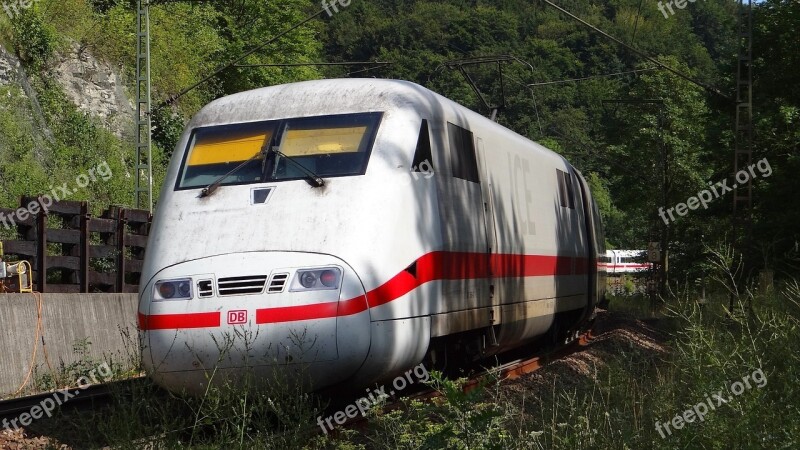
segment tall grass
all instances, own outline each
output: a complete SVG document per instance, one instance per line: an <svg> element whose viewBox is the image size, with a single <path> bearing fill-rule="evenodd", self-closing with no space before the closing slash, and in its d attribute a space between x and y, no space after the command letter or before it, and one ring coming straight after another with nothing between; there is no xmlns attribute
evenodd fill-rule
<svg viewBox="0 0 800 450"><path fill-rule="evenodd" d="M539 409L522 411L529 419L521 429L535 430L534 443L518 446L538 448L664 448L669 449L800 448L800 350L800 285L794 280L775 291L756 293L751 289L737 291L730 285L723 285L722 292L701 303L686 292L667 301L666 318L670 323L669 355L662 359L649 357L641 352L620 348L605 363L593 380L575 387L554 384L550 393L535 403ZM729 310L729 292L735 293L735 309ZM696 412L708 410L700 421ZM719 280L734 280L732 276L720 276ZM635 309L629 304L623 304L627 312Z"/></svg>

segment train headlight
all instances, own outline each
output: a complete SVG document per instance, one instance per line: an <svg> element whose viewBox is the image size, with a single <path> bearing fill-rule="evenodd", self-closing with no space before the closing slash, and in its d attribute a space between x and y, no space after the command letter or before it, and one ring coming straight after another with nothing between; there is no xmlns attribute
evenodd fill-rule
<svg viewBox="0 0 800 450"><path fill-rule="evenodd" d="M332 290L339 289L342 277L342 271L338 268L332 267L330 268L308 269L302 269L297 271L290 287L290 291Z"/></svg>
<svg viewBox="0 0 800 450"><path fill-rule="evenodd" d="M186 279L162 280L155 283L153 298L154 301L170 300L184 300L192 298L192 282L190 278L184 278Z"/></svg>
<svg viewBox="0 0 800 450"><path fill-rule="evenodd" d="M327 287L332 288L338 287L339 276L337 272L332 270L326 270L321 273L319 279L322 284Z"/></svg>
<svg viewBox="0 0 800 450"><path fill-rule="evenodd" d="M300 284L305 288L309 289L313 288L317 281L316 272L312 271L306 271L301 274L299 278L300 278Z"/></svg>

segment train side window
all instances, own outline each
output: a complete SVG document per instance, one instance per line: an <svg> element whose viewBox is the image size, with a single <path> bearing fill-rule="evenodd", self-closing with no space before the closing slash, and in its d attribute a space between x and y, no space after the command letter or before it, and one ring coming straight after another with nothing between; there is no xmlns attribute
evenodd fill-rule
<svg viewBox="0 0 800 450"><path fill-rule="evenodd" d="M571 175L556 168L557 172L557 177L559 192L560 205L574 210L574 199Z"/></svg>
<svg viewBox="0 0 800 450"><path fill-rule="evenodd" d="M417 172L432 172L433 168L432 154L430 136L428 123L427 119L423 119L414 156L411 167L412 171Z"/></svg>
<svg viewBox="0 0 800 450"><path fill-rule="evenodd" d="M452 173L452 177L463 179L467 181L478 183L479 179L475 150L474 141L472 132L456 125L448 122L448 129L450 148L450 158Z"/></svg>

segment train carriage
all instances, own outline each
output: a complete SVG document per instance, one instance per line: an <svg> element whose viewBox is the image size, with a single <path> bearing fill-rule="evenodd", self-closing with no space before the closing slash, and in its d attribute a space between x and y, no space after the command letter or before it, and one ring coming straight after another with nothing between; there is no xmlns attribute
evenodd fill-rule
<svg viewBox="0 0 800 450"><path fill-rule="evenodd" d="M603 261L608 276L618 276L624 274L633 274L642 273L653 269L653 263L646 261L646 250L606 250L605 257Z"/></svg>
<svg viewBox="0 0 800 450"><path fill-rule="evenodd" d="M304 371L313 390L339 384L362 385L387 379L423 361L438 368L451 361L489 356L546 336L562 340L586 325L605 289L604 268L597 262L605 253L600 218L585 179L563 157L421 86L405 81L344 79L303 82L254 90L218 99L202 109L188 125L172 157L151 230L140 288L139 325L145 367L159 384L174 391L202 392L212 368L220 381L249 373L260 377ZM230 338L232 347L224 352L219 343Z"/></svg>

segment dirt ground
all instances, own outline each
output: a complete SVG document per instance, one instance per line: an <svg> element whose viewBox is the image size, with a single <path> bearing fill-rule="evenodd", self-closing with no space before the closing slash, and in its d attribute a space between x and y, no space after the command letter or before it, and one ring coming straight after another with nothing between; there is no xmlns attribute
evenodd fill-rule
<svg viewBox="0 0 800 450"><path fill-rule="evenodd" d="M0 432L0 449L5 450L49 449L68 449L69 447L61 445L46 437L27 437L23 429L14 430L12 427L12 431L3 428Z"/></svg>
<svg viewBox="0 0 800 450"><path fill-rule="evenodd" d="M514 380L506 380L501 387L506 398L518 398L522 396L535 399L538 395L551 393L556 386L560 389L572 386L583 385L588 381L594 381L598 370L602 368L609 355L618 354L622 351L633 352L641 357L650 359L665 356L669 350L666 345L667 335L658 329L657 319L639 320L626 313L599 310L591 334L591 338L588 344L566 357L553 362L532 373Z"/></svg>

